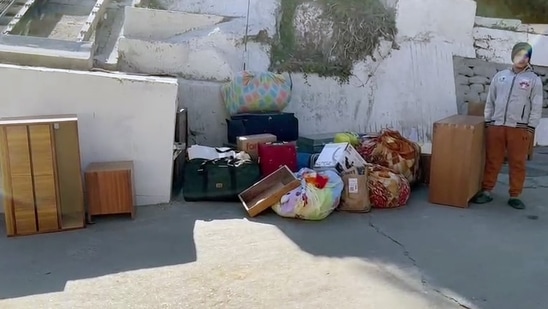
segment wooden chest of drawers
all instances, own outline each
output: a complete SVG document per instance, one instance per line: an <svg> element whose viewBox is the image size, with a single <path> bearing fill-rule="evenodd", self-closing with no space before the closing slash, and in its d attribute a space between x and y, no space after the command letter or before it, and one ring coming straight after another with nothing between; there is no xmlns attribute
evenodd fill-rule
<svg viewBox="0 0 548 309"><path fill-rule="evenodd" d="M429 186L429 199L431 203L460 207L468 207L469 200L480 190L484 166L484 118L477 116L455 115L434 123L433 131Z"/></svg>
<svg viewBox="0 0 548 309"><path fill-rule="evenodd" d="M135 198L133 179L133 162L129 161L120 161L116 162L95 162L87 166L85 173L85 182L89 221L92 216L118 214L129 214L133 219L135 212L134 208Z"/></svg>

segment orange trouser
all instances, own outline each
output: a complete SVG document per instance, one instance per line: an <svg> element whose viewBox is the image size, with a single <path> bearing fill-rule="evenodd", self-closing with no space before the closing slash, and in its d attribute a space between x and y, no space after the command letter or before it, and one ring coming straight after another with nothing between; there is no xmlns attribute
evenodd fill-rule
<svg viewBox="0 0 548 309"><path fill-rule="evenodd" d="M510 197L518 197L522 192L526 174L526 164L530 141L532 134L524 128L517 128L502 126L488 126L486 129L486 160L484 172L484 179L482 184L483 190L490 191L495 187L498 175L505 159L506 154L509 166L509 173L510 187L509 191Z"/></svg>

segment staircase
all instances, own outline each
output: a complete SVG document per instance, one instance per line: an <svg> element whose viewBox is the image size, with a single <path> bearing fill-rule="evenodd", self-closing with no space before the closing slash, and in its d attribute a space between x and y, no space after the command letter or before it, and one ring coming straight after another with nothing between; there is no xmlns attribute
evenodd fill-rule
<svg viewBox="0 0 548 309"><path fill-rule="evenodd" d="M4 29L21 9L25 6L26 0L0 0L0 32L4 30Z"/></svg>
<svg viewBox="0 0 548 309"><path fill-rule="evenodd" d="M0 0L0 33L4 29L20 10L22 9L26 2L26 0Z"/></svg>

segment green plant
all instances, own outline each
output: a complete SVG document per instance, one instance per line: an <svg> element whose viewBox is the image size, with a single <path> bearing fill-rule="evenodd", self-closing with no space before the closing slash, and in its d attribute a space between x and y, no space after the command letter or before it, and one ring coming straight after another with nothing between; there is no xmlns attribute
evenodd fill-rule
<svg viewBox="0 0 548 309"><path fill-rule="evenodd" d="M513 19L519 19L524 23L548 23L548 2L545 0L530 0L526 1L520 0L476 0L477 4L477 15L487 17Z"/></svg>
<svg viewBox="0 0 548 309"><path fill-rule="evenodd" d="M280 23L278 38L272 47L272 71L301 72L307 74L336 77L340 83L348 83L352 73L352 68L357 61L365 60L368 56L372 56L382 39L393 40L397 32L395 20L395 10L384 6L381 0L318 0L314 1L322 9L321 19L329 22L332 26L332 34L326 48L319 48L296 42L294 21L296 9L300 4L313 1L309 0L281 0L282 16Z"/></svg>

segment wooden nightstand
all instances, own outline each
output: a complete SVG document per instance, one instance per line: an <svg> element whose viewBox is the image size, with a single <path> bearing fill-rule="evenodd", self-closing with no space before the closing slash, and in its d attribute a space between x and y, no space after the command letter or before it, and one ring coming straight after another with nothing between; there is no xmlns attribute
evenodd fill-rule
<svg viewBox="0 0 548 309"><path fill-rule="evenodd" d="M133 220L135 213L135 197L133 179L133 161L119 161L117 162L97 162L89 164L85 171L85 179L86 197L88 221L90 222L93 216L101 215L122 214L130 214Z"/></svg>

